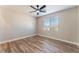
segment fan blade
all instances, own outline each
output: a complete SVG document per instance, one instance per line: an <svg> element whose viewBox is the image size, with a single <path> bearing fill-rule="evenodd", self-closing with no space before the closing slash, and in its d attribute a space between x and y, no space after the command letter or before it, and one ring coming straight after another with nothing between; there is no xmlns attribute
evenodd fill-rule
<svg viewBox="0 0 79 59"><path fill-rule="evenodd" d="M30 7L32 8L36 10L37 10L35 7L31 6Z"/></svg>
<svg viewBox="0 0 79 59"><path fill-rule="evenodd" d="M47 11L41 11L39 12L44 12L45 13Z"/></svg>
<svg viewBox="0 0 79 59"><path fill-rule="evenodd" d="M39 9L42 9L46 7L46 5L44 5Z"/></svg>
<svg viewBox="0 0 79 59"><path fill-rule="evenodd" d="M37 11L30 11L30 13L35 12Z"/></svg>

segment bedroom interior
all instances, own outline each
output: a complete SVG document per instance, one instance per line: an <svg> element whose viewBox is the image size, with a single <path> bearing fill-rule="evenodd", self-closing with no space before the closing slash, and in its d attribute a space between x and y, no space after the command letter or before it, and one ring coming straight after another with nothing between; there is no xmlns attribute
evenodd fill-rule
<svg viewBox="0 0 79 59"><path fill-rule="evenodd" d="M1 5L0 8L0 52L3 53L79 53L79 25L78 27L79 23L79 6L77 5L8 5L10 6L6 5Z"/></svg>

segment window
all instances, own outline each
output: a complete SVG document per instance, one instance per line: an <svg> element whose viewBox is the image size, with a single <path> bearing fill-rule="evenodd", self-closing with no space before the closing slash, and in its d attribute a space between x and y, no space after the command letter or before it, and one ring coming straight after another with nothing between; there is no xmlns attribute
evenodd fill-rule
<svg viewBox="0 0 79 59"><path fill-rule="evenodd" d="M58 26L59 20L58 16L53 16L51 19L51 26L52 30L57 32L58 30Z"/></svg>
<svg viewBox="0 0 79 59"><path fill-rule="evenodd" d="M54 17L45 18L44 21L44 30L49 31L50 31L50 29L57 32L58 30L59 19L58 16L52 16Z"/></svg>
<svg viewBox="0 0 79 59"><path fill-rule="evenodd" d="M50 29L50 19L44 19L44 30L45 30L49 31Z"/></svg>

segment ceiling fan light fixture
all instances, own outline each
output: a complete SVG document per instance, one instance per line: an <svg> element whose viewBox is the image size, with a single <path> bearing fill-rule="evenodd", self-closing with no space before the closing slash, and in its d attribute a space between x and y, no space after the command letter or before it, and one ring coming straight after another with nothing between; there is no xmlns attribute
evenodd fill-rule
<svg viewBox="0 0 79 59"><path fill-rule="evenodd" d="M35 6L37 7L31 6L29 6L35 10L36 11L32 11L37 13L38 16L40 12L45 13L46 12L45 7L46 9L46 5L41 6L41 7L38 5Z"/></svg>
<svg viewBox="0 0 79 59"><path fill-rule="evenodd" d="M35 11L38 13L39 13L39 11Z"/></svg>

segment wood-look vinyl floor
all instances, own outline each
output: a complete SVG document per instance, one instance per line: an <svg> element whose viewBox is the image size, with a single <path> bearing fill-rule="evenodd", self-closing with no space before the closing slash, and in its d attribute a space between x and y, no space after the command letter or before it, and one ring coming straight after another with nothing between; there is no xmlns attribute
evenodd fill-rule
<svg viewBox="0 0 79 59"><path fill-rule="evenodd" d="M45 37L39 36L32 36L34 37L30 37L18 40L11 42L6 43L4 44L0 44L0 52L3 53L78 53L79 51L79 47L75 45L68 43L63 42L56 40L50 39Z"/></svg>

